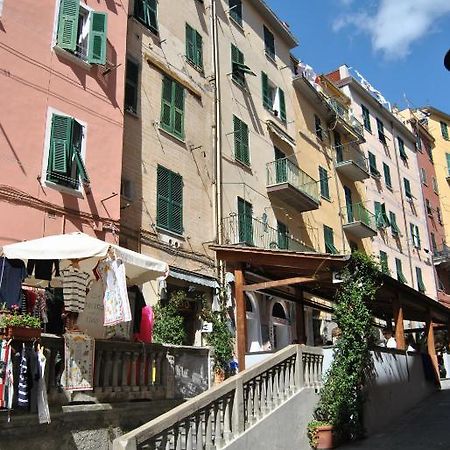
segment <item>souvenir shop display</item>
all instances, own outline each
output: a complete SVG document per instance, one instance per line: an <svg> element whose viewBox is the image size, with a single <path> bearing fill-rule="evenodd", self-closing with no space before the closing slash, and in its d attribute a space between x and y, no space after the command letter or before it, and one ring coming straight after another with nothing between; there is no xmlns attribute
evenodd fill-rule
<svg viewBox="0 0 450 450"><path fill-rule="evenodd" d="M44 349L41 343L42 337L55 335L64 337L64 349L61 353L64 370L61 376L61 385L67 392L94 390L95 339L124 339L150 343L153 323L153 311L146 305L140 289L136 285L168 275L168 265L160 261L91 237L82 233L71 233L0 246L0 410L7 411L9 420L12 410L23 410L37 414L39 423L51 423L44 376L49 369ZM133 286L128 296L128 285Z"/></svg>

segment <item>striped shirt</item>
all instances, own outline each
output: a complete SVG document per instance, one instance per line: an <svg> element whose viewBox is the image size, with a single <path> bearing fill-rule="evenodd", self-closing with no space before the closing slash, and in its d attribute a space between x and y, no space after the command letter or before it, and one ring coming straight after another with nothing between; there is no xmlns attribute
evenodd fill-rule
<svg viewBox="0 0 450 450"><path fill-rule="evenodd" d="M73 267L70 267L62 271L63 281L63 293L65 309L67 311L76 312L80 312L84 310L87 289L89 278L89 274Z"/></svg>

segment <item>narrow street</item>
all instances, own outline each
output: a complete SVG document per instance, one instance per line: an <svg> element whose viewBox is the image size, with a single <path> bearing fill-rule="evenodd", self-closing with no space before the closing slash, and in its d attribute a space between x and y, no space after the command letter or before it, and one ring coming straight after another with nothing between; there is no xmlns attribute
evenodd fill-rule
<svg viewBox="0 0 450 450"><path fill-rule="evenodd" d="M402 449L415 450L423 450L450 449L450 428L448 425L448 421L450 406L450 380L445 380L442 385L443 389L433 395L413 409L406 415L398 421L395 422L385 430L359 442L339 447L345 450L398 450Z"/></svg>

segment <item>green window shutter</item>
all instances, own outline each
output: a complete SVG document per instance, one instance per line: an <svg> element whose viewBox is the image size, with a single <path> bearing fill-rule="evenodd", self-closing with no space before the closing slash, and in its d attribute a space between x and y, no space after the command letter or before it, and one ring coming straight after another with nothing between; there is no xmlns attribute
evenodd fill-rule
<svg viewBox="0 0 450 450"><path fill-rule="evenodd" d="M376 156L370 152L368 152L369 164L370 173L374 176L377 177L381 176L380 175L380 173L377 168L376 161Z"/></svg>
<svg viewBox="0 0 450 450"><path fill-rule="evenodd" d="M399 152L400 156L403 160L407 160L408 158L405 149L404 142L399 136L397 139L399 148Z"/></svg>
<svg viewBox="0 0 450 450"><path fill-rule="evenodd" d="M384 126L383 122L379 119L377 118L376 120L377 124L378 136L379 140L384 144L386 144L386 138L384 132Z"/></svg>
<svg viewBox="0 0 450 450"><path fill-rule="evenodd" d="M410 223L410 227L411 239L413 244L415 248L420 248L420 237L419 230L418 226L414 225L415 224Z"/></svg>
<svg viewBox="0 0 450 450"><path fill-rule="evenodd" d="M134 15L136 18L153 32L157 34L158 33L157 12L157 0L135 0L134 5Z"/></svg>
<svg viewBox="0 0 450 450"><path fill-rule="evenodd" d="M235 116L233 116L234 136L235 158L239 161L247 165L251 164L250 163L249 152L249 136L248 127L245 123Z"/></svg>
<svg viewBox="0 0 450 450"><path fill-rule="evenodd" d="M402 261L397 258L395 258L396 267L397 277L398 281L399 281L404 284L407 284L407 281L403 273L402 268Z"/></svg>
<svg viewBox="0 0 450 450"><path fill-rule="evenodd" d="M138 84L139 66L131 60L127 59L126 66L126 72L125 95L125 110L137 113Z"/></svg>
<svg viewBox="0 0 450 450"><path fill-rule="evenodd" d="M79 8L80 4L79 0L61 0L60 4L57 39L57 45L65 50L76 51L79 14Z"/></svg>
<svg viewBox="0 0 450 450"><path fill-rule="evenodd" d="M387 164L383 163L383 167L385 182L387 187L392 188L392 184L390 170L389 166Z"/></svg>
<svg viewBox="0 0 450 450"><path fill-rule="evenodd" d="M389 217L390 215L389 220L390 224L392 233L394 236L398 236L400 233L396 220L396 214L391 211L390 210Z"/></svg>
<svg viewBox="0 0 450 450"><path fill-rule="evenodd" d="M232 43L231 48L232 76L233 80L241 86L245 84L245 73L251 73L250 69L245 65L245 61L243 53L234 45Z"/></svg>
<svg viewBox="0 0 450 450"><path fill-rule="evenodd" d="M180 138L184 140L184 88L180 84L176 82L172 82L173 88L173 124L173 133Z"/></svg>
<svg viewBox="0 0 450 450"><path fill-rule="evenodd" d="M197 68L198 67L202 69L203 67L203 44L202 37L196 30L195 35L195 43L196 41L195 50L195 54Z"/></svg>
<svg viewBox="0 0 450 450"><path fill-rule="evenodd" d="M50 146L47 179L54 182L65 181L72 164L70 160L73 123L75 121L71 118L66 116L61 116L54 114L52 118Z"/></svg>
<svg viewBox="0 0 450 450"><path fill-rule="evenodd" d="M390 226L390 224L389 219L387 215L385 203L382 203L381 206L381 216L383 224L383 228L386 228Z"/></svg>
<svg viewBox="0 0 450 450"><path fill-rule="evenodd" d="M85 164L83 160L81 152L82 148L83 132L83 126L75 120L73 120L72 133L72 154L73 160L76 166L75 176L73 180L73 187L78 189L79 182L78 178L80 177L84 184L89 184L90 181Z"/></svg>
<svg viewBox="0 0 450 450"><path fill-rule="evenodd" d="M385 274L389 274L388 259L387 253L383 251L380 251L379 257L380 259L381 271Z"/></svg>
<svg viewBox="0 0 450 450"><path fill-rule="evenodd" d="M320 166L319 167L319 174L320 186L321 196L327 199L330 199L329 187L328 178L328 174L327 170Z"/></svg>
<svg viewBox="0 0 450 450"><path fill-rule="evenodd" d="M247 124L243 122L241 122L241 126L242 146L242 150L243 162L248 165L250 164L249 151L249 133Z"/></svg>
<svg viewBox="0 0 450 450"><path fill-rule="evenodd" d="M441 121L440 124L442 137L446 140L449 140L448 126L446 122Z"/></svg>
<svg viewBox="0 0 450 450"><path fill-rule="evenodd" d="M333 229L325 225L324 226L324 233L325 249L326 253L337 254L338 252L335 246L334 245L334 240Z"/></svg>
<svg viewBox="0 0 450 450"><path fill-rule="evenodd" d="M370 115L369 110L363 105L361 105L362 111L363 120L365 129L370 132L373 130L371 130Z"/></svg>
<svg viewBox="0 0 450 450"><path fill-rule="evenodd" d="M412 195L411 191L410 182L408 179L404 178L404 184L405 194L408 199L412 199Z"/></svg>
<svg viewBox="0 0 450 450"><path fill-rule="evenodd" d="M380 202L375 201L374 204L374 212L376 224L378 228L383 228L382 215L381 206Z"/></svg>
<svg viewBox="0 0 450 450"><path fill-rule="evenodd" d="M273 107L272 100L270 93L268 78L267 74L263 72L261 73L262 81L262 88L263 106L271 111L272 111Z"/></svg>
<svg viewBox="0 0 450 450"><path fill-rule="evenodd" d="M263 26L263 30L265 47L265 51L267 55L274 59L275 57L275 45L274 36L266 26Z"/></svg>
<svg viewBox="0 0 450 450"><path fill-rule="evenodd" d="M182 176L171 171L170 200L170 230L180 234L184 233L183 232L183 183Z"/></svg>
<svg viewBox="0 0 450 450"><path fill-rule="evenodd" d="M246 243L252 246L253 242L253 225L252 221L253 209L252 204L238 197L238 216L239 238L239 242Z"/></svg>
<svg viewBox="0 0 450 450"><path fill-rule="evenodd" d="M317 137L321 140L323 139L322 130L321 119L316 115L314 115L315 127L315 133Z"/></svg>
<svg viewBox="0 0 450 450"><path fill-rule="evenodd" d="M165 76L164 75L162 86L162 95L161 118L161 125L163 129L170 132L172 129L172 88L173 80Z"/></svg>
<svg viewBox="0 0 450 450"><path fill-rule="evenodd" d="M163 167L158 165L157 170L157 226L167 229L169 229L170 223L169 215L170 213L170 171L169 171Z"/></svg>
<svg viewBox="0 0 450 450"><path fill-rule="evenodd" d="M417 267L416 268L416 275L418 287L419 292L424 293L425 293L426 289L423 281L422 272L421 268Z"/></svg>
<svg viewBox="0 0 450 450"><path fill-rule="evenodd" d="M285 124L287 119L286 114L285 95L283 90L280 88L278 88L279 97L280 117L280 118Z"/></svg>
<svg viewBox="0 0 450 450"><path fill-rule="evenodd" d="M446 153L447 170L447 177L450 176L450 153Z"/></svg>
<svg viewBox="0 0 450 450"><path fill-rule="evenodd" d="M107 13L92 12L91 17L91 24L89 36L88 53L88 62L91 63L104 65L106 62L106 53L107 31Z"/></svg>
<svg viewBox="0 0 450 450"><path fill-rule="evenodd" d="M287 249L289 248L289 244L288 229L286 225L284 223L277 221L277 234L278 248L281 249Z"/></svg>
<svg viewBox="0 0 450 450"><path fill-rule="evenodd" d="M234 20L240 25L242 26L242 1L240 0L229 0L229 11L230 17Z"/></svg>
<svg viewBox="0 0 450 450"><path fill-rule="evenodd" d="M195 64L196 63L195 50L195 31L190 25L186 24L186 56L188 60Z"/></svg>

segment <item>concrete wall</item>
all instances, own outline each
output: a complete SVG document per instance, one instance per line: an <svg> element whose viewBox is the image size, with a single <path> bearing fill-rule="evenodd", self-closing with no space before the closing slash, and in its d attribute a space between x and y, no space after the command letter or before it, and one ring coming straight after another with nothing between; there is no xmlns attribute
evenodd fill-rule
<svg viewBox="0 0 450 450"><path fill-rule="evenodd" d="M0 245L65 232L82 231L106 240L113 240L111 232L102 226L120 219L119 199L122 149L124 65L127 19L127 3L119 7L114 2L101 0L88 3L95 11L107 12L107 61L116 68L104 75L105 67L87 64L65 51L55 53L56 23L59 0L47 0L39 2L39 14L36 14L36 3L30 0L5 3L0 21L2 74L0 81L0 90L2 94L2 108L0 114L0 163L2 170L0 197L1 215L9 219L1 224ZM90 193L83 189L79 192L46 182L44 167L48 166L46 136L49 128L48 113L51 108L85 123L85 162L91 181ZM17 196L13 189L20 189L21 195ZM86 215L81 219L80 212Z"/></svg>
<svg viewBox="0 0 450 450"><path fill-rule="evenodd" d="M305 449L309 449L308 439L306 433L307 423L311 420L314 407L317 402L318 397L313 389L302 389L286 402L275 410L261 421L250 428L235 441L224 447L227 450L245 450L249 449L270 450L284 450Z"/></svg>

